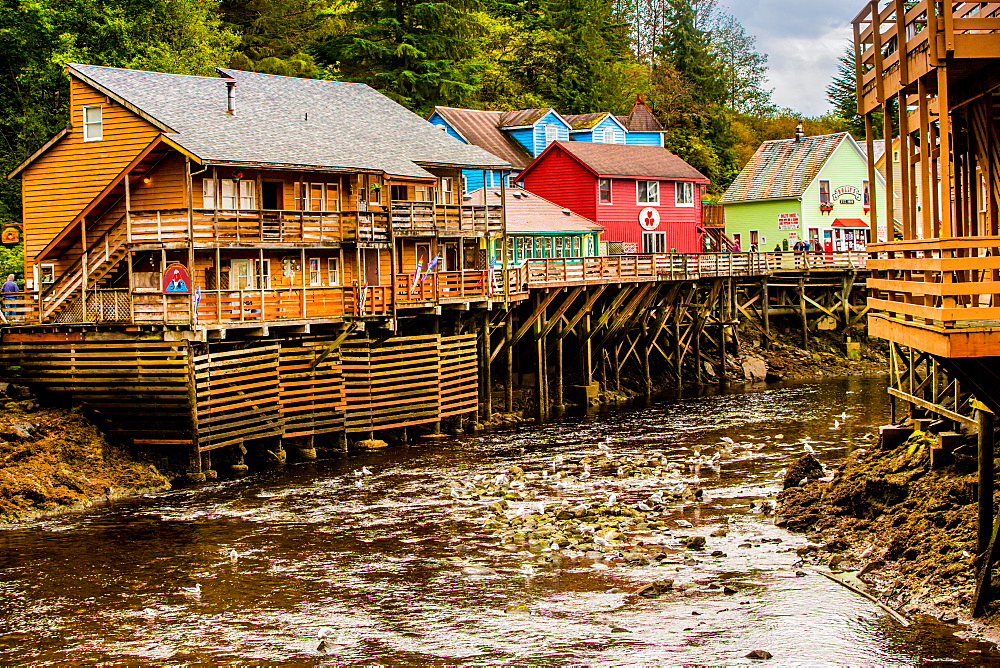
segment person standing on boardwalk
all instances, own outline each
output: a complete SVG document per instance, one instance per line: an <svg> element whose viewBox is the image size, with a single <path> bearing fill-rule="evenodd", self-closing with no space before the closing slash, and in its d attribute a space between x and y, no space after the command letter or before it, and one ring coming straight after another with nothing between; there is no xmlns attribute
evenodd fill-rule
<svg viewBox="0 0 1000 668"><path fill-rule="evenodd" d="M18 284L16 283L14 274L9 274L5 283L0 288L0 292L2 292L4 296L5 316L11 316L15 315L12 309L14 298L11 296L7 296L20 291Z"/></svg>

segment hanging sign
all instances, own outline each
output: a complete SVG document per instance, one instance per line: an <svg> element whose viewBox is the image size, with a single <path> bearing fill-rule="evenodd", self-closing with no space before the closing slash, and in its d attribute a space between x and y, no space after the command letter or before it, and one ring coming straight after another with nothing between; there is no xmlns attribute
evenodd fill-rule
<svg viewBox="0 0 1000 668"><path fill-rule="evenodd" d="M163 274L162 281L162 292L172 294L191 294L191 280L189 271L185 266L179 263L169 264Z"/></svg>
<svg viewBox="0 0 1000 668"><path fill-rule="evenodd" d="M783 213L778 215L778 230L798 230L800 225L798 213Z"/></svg>
<svg viewBox="0 0 1000 668"><path fill-rule="evenodd" d="M660 221L660 216L657 209L650 207L646 207L639 212L638 220L640 225L644 230L651 231L658 228Z"/></svg>
<svg viewBox="0 0 1000 668"><path fill-rule="evenodd" d="M0 242L7 244L13 244L20 241L20 232L18 228L14 227L8 227L3 229L2 233L0 233Z"/></svg>
<svg viewBox="0 0 1000 668"><path fill-rule="evenodd" d="M862 198L862 194L861 190L853 186L846 185L848 186L842 186L834 190L831 197L832 201L836 201L840 204L855 204L858 200Z"/></svg>

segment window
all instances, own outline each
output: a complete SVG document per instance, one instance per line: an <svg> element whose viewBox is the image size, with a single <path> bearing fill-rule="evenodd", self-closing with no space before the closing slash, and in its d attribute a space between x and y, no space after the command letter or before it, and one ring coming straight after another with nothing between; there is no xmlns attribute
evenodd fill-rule
<svg viewBox="0 0 1000 668"><path fill-rule="evenodd" d="M225 210L233 210L237 209L237 189L236 182L230 179L221 179L221 208Z"/></svg>
<svg viewBox="0 0 1000 668"><path fill-rule="evenodd" d="M101 105L83 106L83 137L84 141L97 141L103 139L103 111Z"/></svg>
<svg viewBox="0 0 1000 668"><path fill-rule="evenodd" d="M734 246L738 246L742 248L741 238L741 234L735 232L732 236L733 244Z"/></svg>
<svg viewBox="0 0 1000 668"><path fill-rule="evenodd" d="M830 181L826 180L821 180L819 183L820 192L819 195L819 200L820 204L830 204L831 202Z"/></svg>
<svg viewBox="0 0 1000 668"><path fill-rule="evenodd" d="M256 184L253 180L241 180L239 183L239 191L240 197L239 208L242 210L249 210L256 209L256 192L255 188Z"/></svg>
<svg viewBox="0 0 1000 668"><path fill-rule="evenodd" d="M339 188L339 183L305 183L297 182L292 185L295 196L295 211L340 211Z"/></svg>
<svg viewBox="0 0 1000 668"><path fill-rule="evenodd" d="M694 206L694 182L677 182L675 185L675 202L677 206Z"/></svg>
<svg viewBox="0 0 1000 668"><path fill-rule="evenodd" d="M599 195L600 193L599 202L602 203L606 203L610 204L612 201L612 192L611 179L599 179Z"/></svg>
<svg viewBox="0 0 1000 668"><path fill-rule="evenodd" d="M751 230L749 233L751 246L755 245L759 245L760 242L759 231L755 230Z"/></svg>
<svg viewBox="0 0 1000 668"><path fill-rule="evenodd" d="M659 183L656 181L643 181L641 180L637 182L637 202L643 204L659 204Z"/></svg>
<svg viewBox="0 0 1000 668"><path fill-rule="evenodd" d="M643 232L642 237L642 241L643 253L666 253L666 232Z"/></svg>
<svg viewBox="0 0 1000 668"><path fill-rule="evenodd" d="M202 204L202 208L207 209L216 209L216 183L214 178L204 178L202 184L202 195L203 199Z"/></svg>
<svg viewBox="0 0 1000 668"><path fill-rule="evenodd" d="M594 136L593 141L597 143L603 143L607 142L607 133L606 129L601 128L594 131Z"/></svg>
<svg viewBox="0 0 1000 668"><path fill-rule="evenodd" d="M453 182L452 178L441 177L439 188L440 196L440 204L454 204Z"/></svg>
<svg viewBox="0 0 1000 668"><path fill-rule="evenodd" d="M341 285L340 262L340 258L329 258L327 262L327 278L329 287Z"/></svg>
<svg viewBox="0 0 1000 668"><path fill-rule="evenodd" d="M554 124L547 124L545 127L545 142L546 146L547 146L554 141L558 140L559 137L558 126Z"/></svg>
<svg viewBox="0 0 1000 668"><path fill-rule="evenodd" d="M42 286L45 286L54 282L55 278L55 264L39 264L39 281Z"/></svg>
<svg viewBox="0 0 1000 668"><path fill-rule="evenodd" d="M863 206L870 206L870 185L868 180L863 181Z"/></svg>
<svg viewBox="0 0 1000 668"><path fill-rule="evenodd" d="M406 185L394 185L396 184L390 186L390 196L392 201L404 201L408 200L408 190Z"/></svg>
<svg viewBox="0 0 1000 668"><path fill-rule="evenodd" d="M311 286L322 286L320 258L308 258L309 284Z"/></svg>

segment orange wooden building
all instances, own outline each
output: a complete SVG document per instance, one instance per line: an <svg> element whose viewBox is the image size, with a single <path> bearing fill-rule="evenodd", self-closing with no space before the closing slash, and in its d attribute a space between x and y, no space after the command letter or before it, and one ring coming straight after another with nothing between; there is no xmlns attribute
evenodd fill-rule
<svg viewBox="0 0 1000 668"><path fill-rule="evenodd" d="M27 290L4 302L3 357L20 367L20 378L45 389L68 394L105 420L105 428L132 441L190 453L189 470L196 476L210 465L208 452L257 439L310 438L317 433L345 430L359 433L431 422L477 410L476 338L455 317L446 328L422 324L420 317L446 309L460 311L504 301L500 281L491 280L486 251L491 237L503 241L503 203L472 205L462 200L461 170L505 168L498 158L454 139L367 86L224 70L214 78L69 64L70 114L67 126L9 175L22 181Z"/></svg>

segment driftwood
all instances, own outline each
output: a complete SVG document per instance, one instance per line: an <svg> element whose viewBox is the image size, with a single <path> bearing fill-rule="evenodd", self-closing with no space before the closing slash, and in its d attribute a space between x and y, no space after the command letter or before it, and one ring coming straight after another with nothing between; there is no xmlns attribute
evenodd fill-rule
<svg viewBox="0 0 1000 668"><path fill-rule="evenodd" d="M832 574L816 569L810 569L815 572L843 586L853 592L864 597L881 608L904 627L908 627L912 624L907 618L892 608L882 603L866 592L846 582Z"/></svg>

